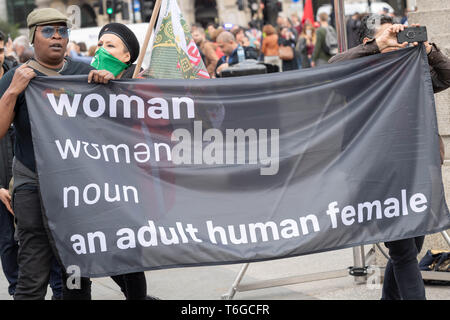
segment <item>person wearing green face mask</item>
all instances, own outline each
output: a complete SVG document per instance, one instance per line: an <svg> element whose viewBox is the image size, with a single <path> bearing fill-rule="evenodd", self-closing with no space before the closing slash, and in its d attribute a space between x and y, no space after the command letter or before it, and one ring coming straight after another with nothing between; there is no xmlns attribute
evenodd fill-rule
<svg viewBox="0 0 450 320"><path fill-rule="evenodd" d="M99 47L99 48L96 52L92 62L90 65L99 70L107 70L111 72L115 77L119 76L128 66L128 65L115 57L111 54L103 47ZM114 37L113 35L110 36Z"/></svg>
<svg viewBox="0 0 450 320"><path fill-rule="evenodd" d="M137 60L139 54L140 48L139 42L133 32L125 25L118 23L111 23L104 26L99 33L97 49L93 59L91 65L98 70L105 70L111 72L115 77L115 79L119 79L123 78L127 79L132 78L136 65L132 64Z"/></svg>
<svg viewBox="0 0 450 320"><path fill-rule="evenodd" d="M97 49L91 64L91 66L98 70L98 75L94 74L90 74L88 78L89 83L96 80L96 76L100 77L104 73L112 73L116 79L126 78L132 78L136 65L133 64L136 60L139 54L140 47L137 39L133 32L123 24L115 23L111 23L104 26L100 31L98 40ZM147 286L144 272L133 273L111 276L112 279L119 285L127 300L155 300L158 299L147 295ZM76 294L83 299L90 296L91 283L89 278L82 278L82 287L84 286L83 292L77 292Z"/></svg>

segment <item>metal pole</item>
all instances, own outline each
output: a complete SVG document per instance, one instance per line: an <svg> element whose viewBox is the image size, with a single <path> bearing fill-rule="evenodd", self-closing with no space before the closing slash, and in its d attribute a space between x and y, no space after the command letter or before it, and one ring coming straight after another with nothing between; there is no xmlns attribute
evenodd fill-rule
<svg viewBox="0 0 450 320"><path fill-rule="evenodd" d="M232 300L239 286L241 281L245 274L249 266L249 263L245 263L242 267L238 275L228 293L222 295L222 300Z"/></svg>
<svg viewBox="0 0 450 320"><path fill-rule="evenodd" d="M157 0L153 10L146 34L142 48L141 48L139 56L137 61L135 70L133 74L133 78L136 78L140 71L142 64L144 58L148 47L149 42L155 26L156 20L160 11L162 0Z"/></svg>
<svg viewBox="0 0 450 320"><path fill-rule="evenodd" d="M335 17L336 31L338 39L339 52L345 52L348 48L347 38L345 16L345 9L343 0L334 0ZM365 261L364 248L363 246L353 247L354 268L365 268ZM368 277L364 276L355 276L354 278L356 283L365 283Z"/></svg>
<svg viewBox="0 0 450 320"><path fill-rule="evenodd" d="M346 29L345 16L344 1L342 0L334 0L335 14L335 20L337 36L338 38L339 52L343 52L347 50L348 49L347 38Z"/></svg>
<svg viewBox="0 0 450 320"><path fill-rule="evenodd" d="M450 236L445 232L447 231L442 231L441 234L444 238L450 247Z"/></svg>
<svg viewBox="0 0 450 320"><path fill-rule="evenodd" d="M106 22L106 20L108 16L107 11L106 13L107 7L107 2L106 0L102 0L103 2L103 18ZM105 23L104 21L103 23Z"/></svg>

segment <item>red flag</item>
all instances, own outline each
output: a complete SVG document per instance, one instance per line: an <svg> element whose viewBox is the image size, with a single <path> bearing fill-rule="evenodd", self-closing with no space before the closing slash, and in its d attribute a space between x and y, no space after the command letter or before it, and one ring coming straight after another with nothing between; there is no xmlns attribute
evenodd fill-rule
<svg viewBox="0 0 450 320"><path fill-rule="evenodd" d="M305 6L304 8L302 22L302 27L306 21L309 20L310 24L314 24L314 15L313 11L312 0L306 0Z"/></svg>

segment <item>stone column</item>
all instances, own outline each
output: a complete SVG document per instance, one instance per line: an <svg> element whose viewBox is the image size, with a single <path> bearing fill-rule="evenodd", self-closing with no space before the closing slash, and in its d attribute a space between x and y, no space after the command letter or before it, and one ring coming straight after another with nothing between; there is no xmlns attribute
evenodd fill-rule
<svg viewBox="0 0 450 320"><path fill-rule="evenodd" d="M251 18L251 14L250 10L246 5L243 11L238 10L238 8L236 4L236 0L217 0L217 6L219 19L221 24L226 23L230 23L235 24L246 27Z"/></svg>
<svg viewBox="0 0 450 320"><path fill-rule="evenodd" d="M7 0L0 0L0 20L4 21L8 21L7 10Z"/></svg>
<svg viewBox="0 0 450 320"><path fill-rule="evenodd" d="M193 25L191 24L195 23L195 10L194 5L195 1L191 0L192 1L178 1L179 6L182 13L188 25Z"/></svg>
<svg viewBox="0 0 450 320"><path fill-rule="evenodd" d="M419 23L421 25L427 27L429 41L434 42L448 57L450 53L450 0L417 0L417 12L409 13L409 24ZM450 88L442 92L435 95L439 131L444 141L446 152L445 161L442 170L445 191L447 202L450 198ZM440 233L426 236L424 245L422 250L418 257L419 261L429 249L442 250L450 250L449 246ZM376 258L376 264L383 267L386 263L386 259L378 252ZM450 236L450 229L446 231Z"/></svg>
<svg viewBox="0 0 450 320"><path fill-rule="evenodd" d="M50 5L52 1L50 0L35 0L35 5L36 3L37 8L46 8L50 7Z"/></svg>

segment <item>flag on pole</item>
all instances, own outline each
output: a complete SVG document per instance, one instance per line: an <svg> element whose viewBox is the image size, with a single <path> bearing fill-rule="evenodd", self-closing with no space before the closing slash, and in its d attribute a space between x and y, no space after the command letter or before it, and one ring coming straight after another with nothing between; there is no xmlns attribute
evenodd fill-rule
<svg viewBox="0 0 450 320"><path fill-rule="evenodd" d="M302 22L302 26L308 19L311 24L314 24L315 20L314 19L314 15L313 11L312 0L306 0L306 1L303 13Z"/></svg>
<svg viewBox="0 0 450 320"><path fill-rule="evenodd" d="M176 0L163 0L156 28L151 40L150 45L152 49L148 70L144 71L144 77L162 79L209 79L210 77L201 56L200 52L195 43L190 32L189 27L182 14Z"/></svg>

